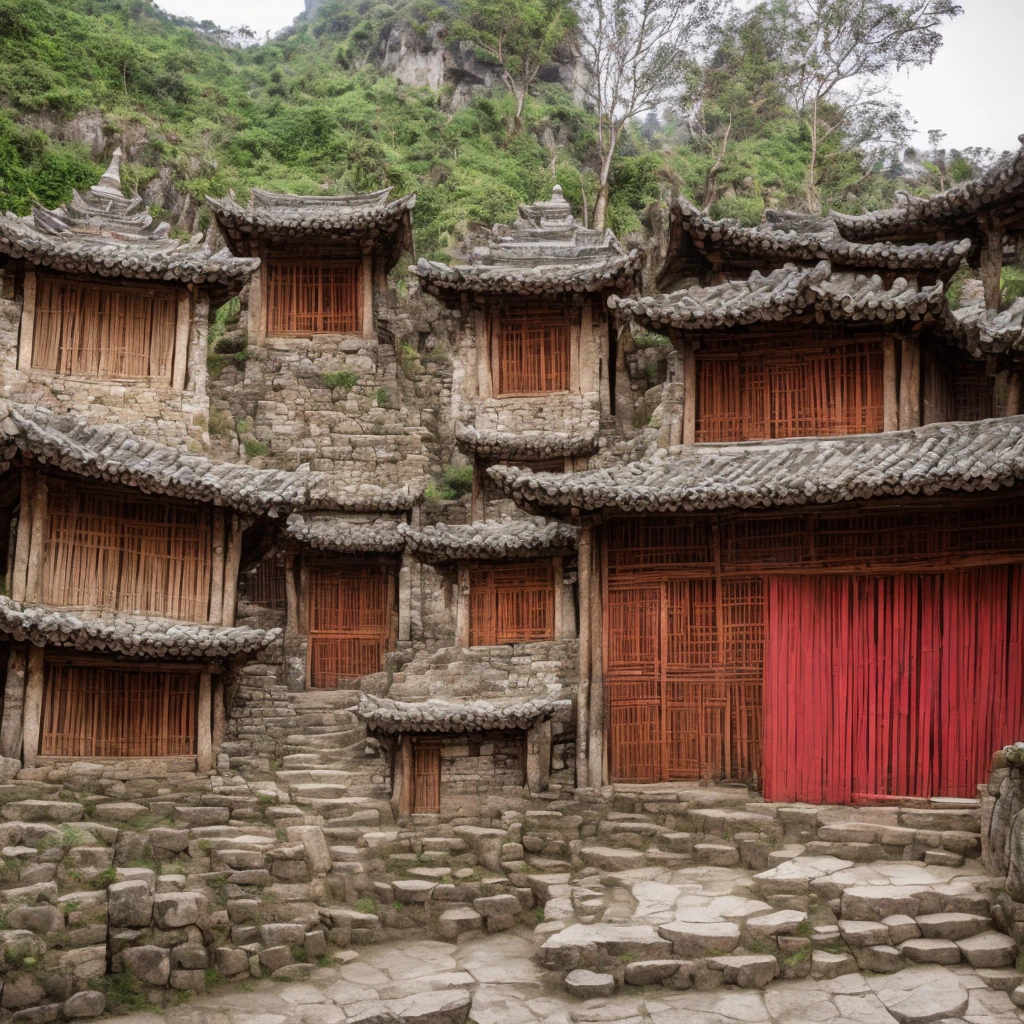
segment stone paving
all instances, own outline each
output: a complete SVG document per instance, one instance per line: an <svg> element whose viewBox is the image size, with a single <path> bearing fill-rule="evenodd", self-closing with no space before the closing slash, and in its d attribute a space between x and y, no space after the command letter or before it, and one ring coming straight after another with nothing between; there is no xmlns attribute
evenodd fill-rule
<svg viewBox="0 0 1024 1024"><path fill-rule="evenodd" d="M631 989L610 998L579 1001L554 986L532 959L537 940L524 930L480 937L460 946L432 941L395 941L364 949L356 960L342 966L317 969L306 983L254 982L247 992L235 987L156 1014L142 1013L114 1018L120 1024L281 1024L333 1024L364 1019L368 1022L388 1021L385 1011L421 1024L456 1024L467 1019L475 1024L696 1024L898 1024L933 1021L979 1024L1020 1024L1024 1013L1014 1008L1007 993L990 990L970 968L913 967L894 975L848 975L827 981L776 981L765 992L730 989L671 991L656 987Z"/></svg>

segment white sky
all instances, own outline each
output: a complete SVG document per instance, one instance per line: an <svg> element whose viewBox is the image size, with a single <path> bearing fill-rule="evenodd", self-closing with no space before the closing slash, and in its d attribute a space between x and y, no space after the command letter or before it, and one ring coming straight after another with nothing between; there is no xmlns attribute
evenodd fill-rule
<svg viewBox="0 0 1024 1024"><path fill-rule="evenodd" d="M947 28L945 43L932 66L901 75L893 85L919 124L921 146L926 142L925 132L934 128L946 132L946 147L984 146L999 151L1018 148L1017 136L1024 132L1024 54L1020 45L1024 37L1024 0L960 0L965 13ZM224 27L246 24L260 35L286 27L303 9L303 0L156 0L165 10L199 20L210 19Z"/></svg>

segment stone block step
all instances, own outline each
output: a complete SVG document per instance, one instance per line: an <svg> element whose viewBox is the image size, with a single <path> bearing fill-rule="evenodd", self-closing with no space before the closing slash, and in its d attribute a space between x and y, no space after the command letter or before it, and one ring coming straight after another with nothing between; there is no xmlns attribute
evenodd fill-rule
<svg viewBox="0 0 1024 1024"><path fill-rule="evenodd" d="M70 802L29 799L9 802L3 806L0 812L5 820L12 821L64 823L81 821L84 815L84 806L76 802Z"/></svg>
<svg viewBox="0 0 1024 1024"><path fill-rule="evenodd" d="M293 800L297 804L305 804L314 799L337 799L348 795L349 786L345 784L341 785L314 782L292 784L288 788Z"/></svg>
<svg viewBox="0 0 1024 1024"><path fill-rule="evenodd" d="M364 730L360 729L326 732L313 735L301 734L289 735L284 742L291 747L309 748L299 751L304 753L319 750L330 750L350 745L364 735Z"/></svg>
<svg viewBox="0 0 1024 1024"><path fill-rule="evenodd" d="M354 772L310 766L309 767L293 769L275 772L275 779L280 783L287 786L312 783L346 786L354 779Z"/></svg>

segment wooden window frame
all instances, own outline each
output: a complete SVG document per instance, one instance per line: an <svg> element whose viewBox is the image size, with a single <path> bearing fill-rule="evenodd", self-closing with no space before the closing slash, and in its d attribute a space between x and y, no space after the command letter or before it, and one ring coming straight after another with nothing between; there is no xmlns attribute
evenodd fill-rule
<svg viewBox="0 0 1024 1024"><path fill-rule="evenodd" d="M807 328L795 335L780 336L769 331L706 337L695 355L696 396L695 437L696 442L726 442L809 436L841 436L863 433L878 433L884 429L884 345L882 333L824 331Z"/></svg>
<svg viewBox="0 0 1024 1024"><path fill-rule="evenodd" d="M57 656L45 659L38 758L56 760L70 759L175 758L197 759L200 741L201 666L167 663L117 663L100 660ZM113 725L109 737L96 726ZM153 677L148 683L140 686L140 677ZM178 730L172 733L166 727L177 722ZM92 694L81 692L91 686Z"/></svg>
<svg viewBox="0 0 1024 1024"><path fill-rule="evenodd" d="M309 337L327 334L363 334L364 268L362 255L330 247L306 246L284 252L272 249L263 253L263 296L266 334L273 337ZM307 287L308 309L299 309L299 287ZM340 300L340 312L332 311L324 301L325 295ZM300 281L299 276L304 270L308 273L306 281Z"/></svg>
<svg viewBox="0 0 1024 1024"><path fill-rule="evenodd" d="M211 505L141 495L117 488L81 484L53 477L48 482L46 534L41 580L41 602L51 607L101 613L137 614L195 622L219 621L220 608L211 610L215 573L215 518ZM133 580L139 589L126 589Z"/></svg>
<svg viewBox="0 0 1024 1024"><path fill-rule="evenodd" d="M339 683L383 670L386 653L394 649L397 638L397 566L393 561L370 561L331 559L317 559L308 566L305 600L308 643L306 666L306 684L308 689L338 689ZM375 609L360 600L362 621L347 625L339 619L343 610L331 594L332 589L342 590L346 581L355 578L361 583L374 580L376 592L383 600ZM331 608L337 611L336 627L328 628Z"/></svg>
<svg viewBox="0 0 1024 1024"><path fill-rule="evenodd" d="M555 607L557 584L552 559L543 559L526 562L504 563L471 563L468 568L469 590L469 647L550 641L555 639Z"/></svg>
<svg viewBox="0 0 1024 1024"><path fill-rule="evenodd" d="M522 306L512 309L502 308L495 310L492 316L493 343L492 348L492 388L495 397L526 397L569 392L571 386L572 348L578 332L579 314L574 308L543 306ZM530 370L526 367L527 349L532 345L535 349L536 367ZM525 331L539 336L530 341L524 335Z"/></svg>
<svg viewBox="0 0 1024 1024"><path fill-rule="evenodd" d="M167 386L171 385L178 357L180 304L187 293L178 287L131 281L113 283L96 281L89 278L41 273L36 275L30 366L34 370L101 380L150 381ZM139 361L148 364L145 372L139 365L129 372L114 364L127 358L129 341L138 339L134 337L140 324L148 335L132 354ZM83 335L83 322L91 326L91 333ZM89 353L90 366L85 365L83 353Z"/></svg>

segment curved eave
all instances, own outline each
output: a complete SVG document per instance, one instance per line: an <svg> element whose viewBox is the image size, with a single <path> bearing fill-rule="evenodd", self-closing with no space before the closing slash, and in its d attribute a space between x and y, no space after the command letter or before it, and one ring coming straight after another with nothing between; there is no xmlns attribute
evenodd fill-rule
<svg viewBox="0 0 1024 1024"><path fill-rule="evenodd" d="M514 467L492 467L487 471L499 488L524 508L564 514L610 510L667 513L834 504L882 497L996 490L1024 481L1024 416L963 423L934 424L912 430L837 438L807 438L728 444L700 444L673 448L646 459L610 468L565 475L528 472Z"/></svg>
<svg viewBox="0 0 1024 1024"><path fill-rule="evenodd" d="M644 257L640 250L634 249L619 258L596 264L523 268L484 264L452 266L422 259L408 269L419 281L421 289L452 306L459 305L463 294L500 297L512 295L523 297L558 298L575 295L592 295L629 294L640 289Z"/></svg>

